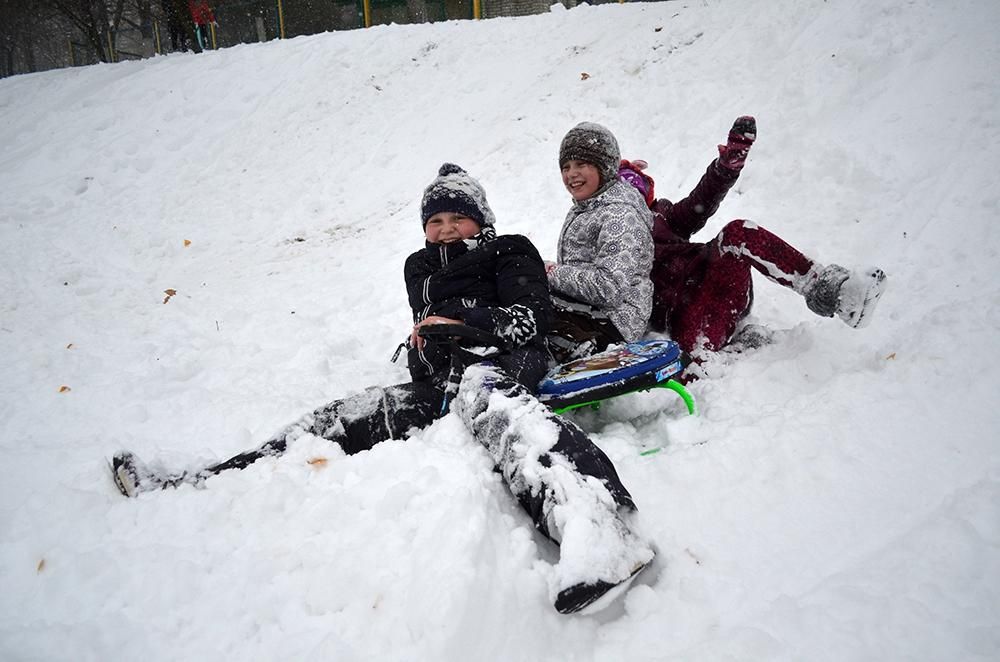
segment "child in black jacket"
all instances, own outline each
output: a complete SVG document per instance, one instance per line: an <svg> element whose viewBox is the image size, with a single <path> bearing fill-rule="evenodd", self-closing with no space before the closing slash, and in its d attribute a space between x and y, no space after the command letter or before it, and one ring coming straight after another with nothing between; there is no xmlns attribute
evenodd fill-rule
<svg viewBox="0 0 1000 662"><path fill-rule="evenodd" d="M404 436L428 425L452 408L490 454L512 492L541 532L562 547L556 572L555 605L563 614L604 605L653 559L653 551L628 525L635 505L607 456L574 424L552 413L533 396L547 368L547 358L542 339L550 324L551 308L544 265L532 243L522 235L495 235L494 218L480 184L457 165L445 164L425 191L420 209L427 245L407 258L403 274L415 323L410 335L408 359L412 382L388 387L374 387L331 403L303 417L258 448L200 470L168 475L156 474L129 451L116 454L112 462L113 478L124 496L188 483L197 485L226 469L241 469L262 458L280 455L300 436L311 433L339 444L348 455L368 450L381 441ZM420 336L421 327L442 324L462 324L496 336L508 350L469 365L452 355L453 346L446 336Z"/></svg>

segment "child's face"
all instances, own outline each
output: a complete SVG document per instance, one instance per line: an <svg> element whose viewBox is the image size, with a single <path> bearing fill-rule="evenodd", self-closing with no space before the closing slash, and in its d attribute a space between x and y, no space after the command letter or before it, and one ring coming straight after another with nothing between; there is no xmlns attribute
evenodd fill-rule
<svg viewBox="0 0 1000 662"><path fill-rule="evenodd" d="M471 218L462 214L453 212L439 212L428 219L425 228L425 236L428 242L439 244L447 244L473 237L481 231L477 222Z"/></svg>
<svg viewBox="0 0 1000 662"><path fill-rule="evenodd" d="M590 163L570 159L561 167L562 179L564 185L575 201L580 201L588 198L595 194L600 186L600 174L596 166Z"/></svg>

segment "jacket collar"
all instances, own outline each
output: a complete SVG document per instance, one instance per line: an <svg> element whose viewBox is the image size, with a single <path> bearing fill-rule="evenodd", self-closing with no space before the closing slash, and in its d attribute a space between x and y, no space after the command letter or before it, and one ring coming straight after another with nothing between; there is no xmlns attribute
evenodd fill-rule
<svg viewBox="0 0 1000 662"><path fill-rule="evenodd" d="M574 202L572 212L581 213L601 205L609 203L625 203L636 207L645 206L644 202L641 197L631 184L627 184L617 178L603 187L591 197L581 201ZM630 197L629 188L637 194L636 198L642 205L637 204Z"/></svg>
<svg viewBox="0 0 1000 662"><path fill-rule="evenodd" d="M490 243L496 239L495 230L489 226L485 226L480 233L468 239L447 244L432 243L428 241L425 242L425 247L429 254L436 257L437 261L442 265L447 264L465 254Z"/></svg>

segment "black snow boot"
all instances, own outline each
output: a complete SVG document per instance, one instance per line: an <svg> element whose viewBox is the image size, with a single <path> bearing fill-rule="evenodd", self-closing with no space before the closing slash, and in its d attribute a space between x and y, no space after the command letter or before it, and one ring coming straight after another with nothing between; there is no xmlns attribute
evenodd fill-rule
<svg viewBox="0 0 1000 662"><path fill-rule="evenodd" d="M582 583L571 586L559 592L554 605L557 611L564 614L583 612L584 614L595 613L603 609L626 591L636 576L650 564L651 560L638 565L629 576L620 582L615 583L599 580L593 583Z"/></svg>
<svg viewBox="0 0 1000 662"><path fill-rule="evenodd" d="M176 487L185 481L196 485L201 479L197 477L189 477L187 472L174 476L162 476L152 470L134 454L128 451L120 451L113 456L111 463L111 473L116 486L121 494L127 497L136 497L138 493Z"/></svg>

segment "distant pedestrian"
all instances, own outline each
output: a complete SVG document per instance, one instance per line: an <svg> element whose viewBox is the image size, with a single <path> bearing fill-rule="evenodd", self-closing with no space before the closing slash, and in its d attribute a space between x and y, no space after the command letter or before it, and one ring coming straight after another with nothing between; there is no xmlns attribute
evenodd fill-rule
<svg viewBox="0 0 1000 662"><path fill-rule="evenodd" d="M203 50L209 48L211 43L210 32L210 25L217 24L214 15L206 0L188 0L188 5L192 20L195 26L195 34L200 46Z"/></svg>
<svg viewBox="0 0 1000 662"><path fill-rule="evenodd" d="M186 51L189 47L186 25L186 14L184 11L183 0L161 0L161 4L166 21L170 42L170 52Z"/></svg>

